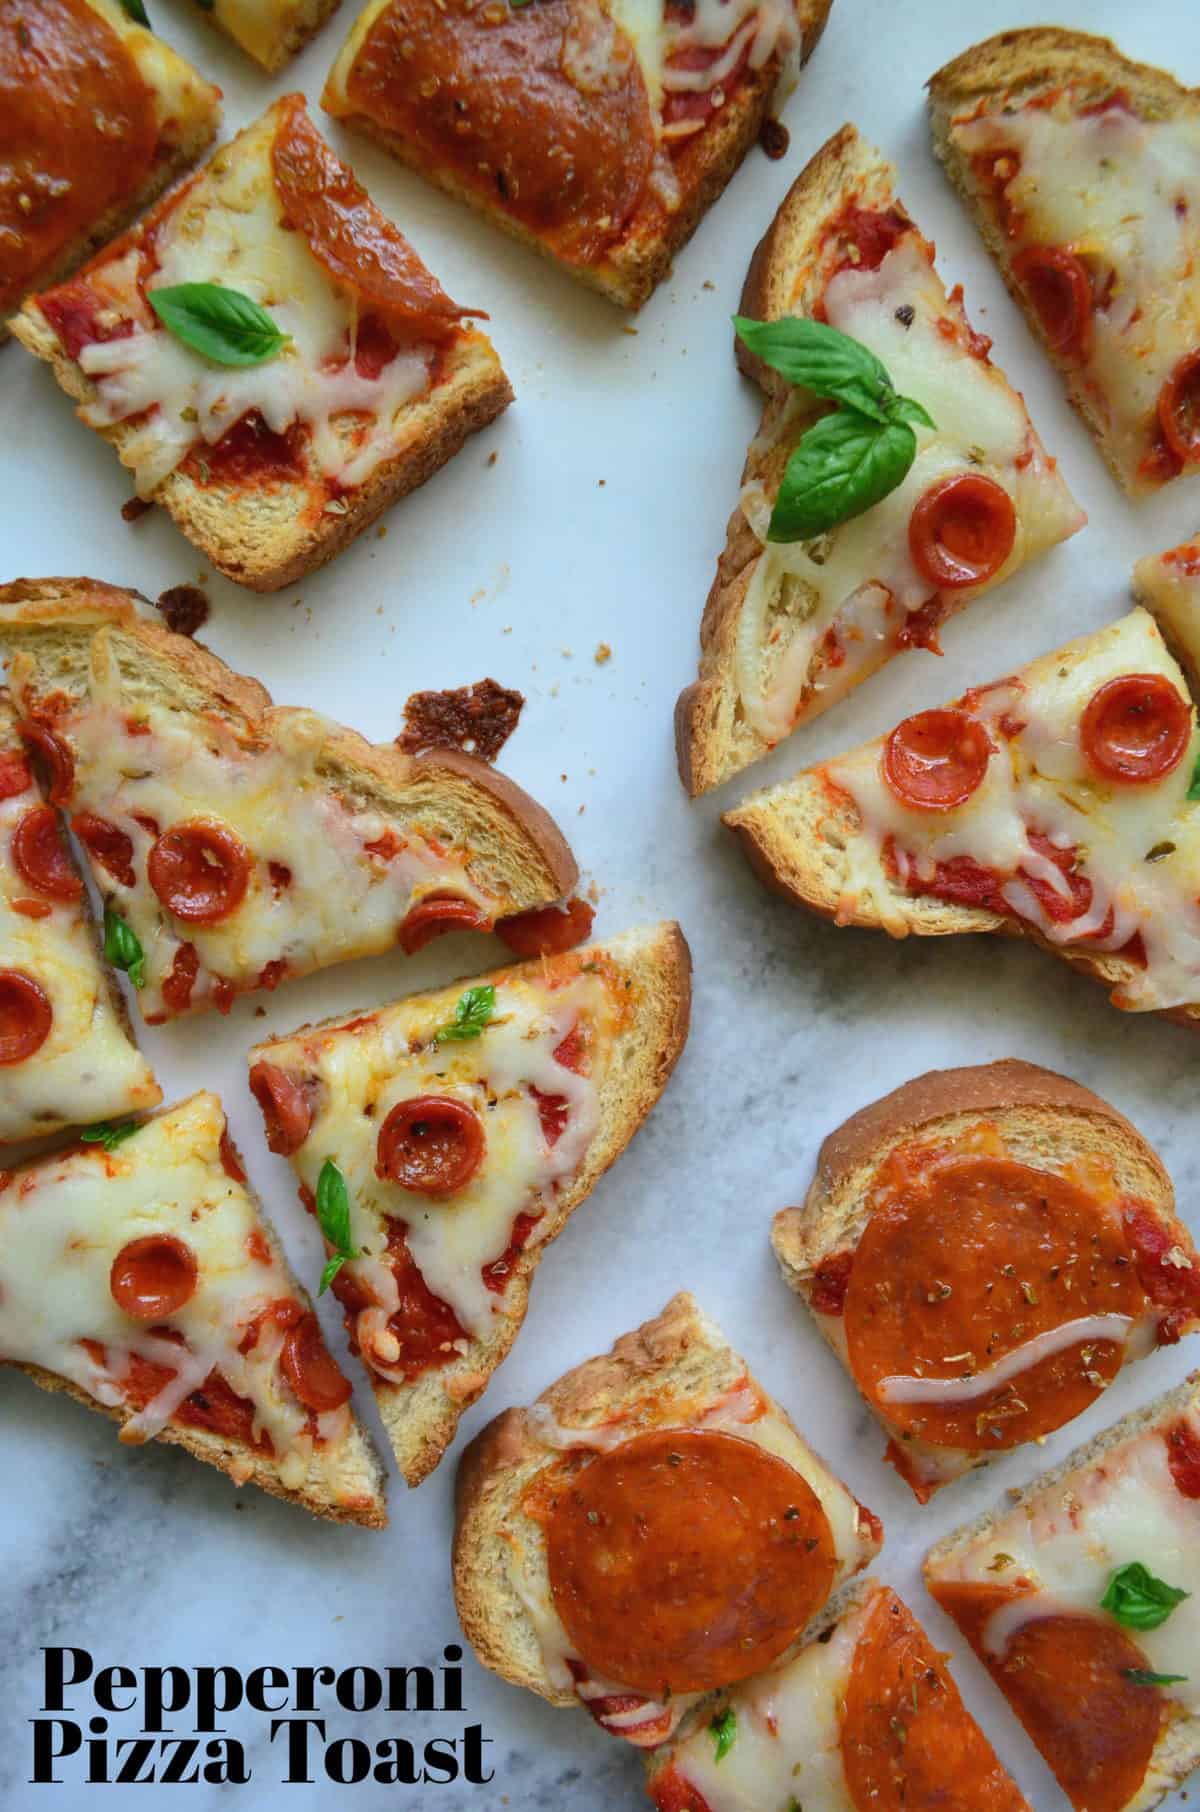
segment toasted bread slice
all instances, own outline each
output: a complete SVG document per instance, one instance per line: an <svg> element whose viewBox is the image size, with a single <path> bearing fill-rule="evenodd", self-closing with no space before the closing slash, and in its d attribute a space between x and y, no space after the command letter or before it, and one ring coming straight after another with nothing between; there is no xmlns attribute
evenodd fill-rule
<svg viewBox="0 0 1200 1812"><path fill-rule="evenodd" d="M968 207L1014 298L1064 377L1069 395L1119 482L1134 495L1155 489L1195 465L1184 423L1178 447L1165 435L1160 410L1174 371L1200 345L1200 308L1195 277L1200 241L1194 198L1200 179L1200 90L1185 88L1167 72L1126 59L1108 39L1054 27L1007 31L968 50L937 72L929 82L929 110L935 152Z"/></svg>
<svg viewBox="0 0 1200 1812"><path fill-rule="evenodd" d="M365 133L430 182L481 212L494 224L626 309L641 308L762 132L783 82L808 60L821 36L833 0L769 0L760 7L738 0L716 24L731 34L719 43L661 7L622 0L605 9L590 0L564 0L529 11L513 5L501 49L492 18L479 18L470 0L453 0L449 13L440 0L371 0L355 22L327 79L321 105L332 115ZM684 58L673 102L664 92L663 75L673 49ZM726 49L735 39L752 50L730 62ZM687 92L715 104L688 107ZM430 47L423 59L412 54L413 41Z"/></svg>
<svg viewBox="0 0 1200 1812"><path fill-rule="evenodd" d="M21 106L20 118L7 120L14 137L6 138L4 179L0 187L0 345L8 336L9 322L27 295L60 282L91 253L119 233L173 181L191 167L211 144L220 120L220 92L116 0L80 0L76 7L50 6L32 0L0 17L0 83L7 110Z"/></svg>
<svg viewBox="0 0 1200 1812"><path fill-rule="evenodd" d="M1115 1425L1047 1474L1009 1495L1005 1504L938 1542L925 1559L925 1579L932 1596L954 1617L1077 1808L1103 1803L1118 1812L1149 1812L1200 1763L1200 1676L1194 1662L1200 1650L1200 1372ZM1180 1602L1156 1596L1147 1616L1111 1612L1108 1595L1117 1579L1116 1605L1123 1606L1120 1577L1131 1566L1190 1596ZM1046 1616L1055 1618L1053 1651L1033 1633Z"/></svg>
<svg viewBox="0 0 1200 1812"><path fill-rule="evenodd" d="M383 1468L349 1404L350 1387L325 1347L316 1318L248 1184L217 1097L201 1092L138 1126L116 1129L105 1143L78 1145L5 1176L0 1187L0 1362L16 1364L46 1389L62 1391L118 1421L125 1445L160 1437L225 1471L238 1485L248 1482L332 1520L384 1527Z"/></svg>
<svg viewBox="0 0 1200 1812"><path fill-rule="evenodd" d="M233 672L199 644L139 615L134 594L88 580L36 580L0 587L0 653L8 657L14 700L59 777L55 798L67 806L108 908L134 933L145 965L134 977L143 1018L153 1022L200 1007L227 1009L236 993L396 946L412 951L441 930L490 927L505 917L550 904L569 891L578 873L564 840L546 813L501 774L455 750L410 757L393 745L376 746L308 710L276 707L258 682Z"/></svg>
<svg viewBox="0 0 1200 1812"><path fill-rule="evenodd" d="M609 1355L588 1360L547 1389L529 1409L510 1409L487 1426L464 1453L458 1475L453 1570L456 1603L464 1631L484 1666L560 1706L582 1702L602 1726L644 1748L666 1740L703 1693L689 1689L656 1696L598 1672L594 1657L580 1654L566 1631L553 1585L547 1519L570 1485L576 1498L591 1461L666 1430L681 1440L669 1464L685 1466L690 1435L732 1437L739 1453L752 1443L795 1472L795 1502L783 1519L806 1517L815 1499L832 1540L831 1593L869 1562L883 1537L879 1523L824 1466L688 1292L676 1295L658 1316L616 1341ZM679 1557L696 1580L721 1575L726 1604L736 1595L737 1545L754 1525L749 1511L720 1510L721 1492L708 1493L704 1525L691 1509L676 1508ZM718 1641L736 1643L742 1659L730 1665L740 1679L750 1671L743 1652L757 1646L724 1625ZM671 1605L691 1609L688 1594L676 1585L653 1602L664 1619ZM645 1546L662 1539L658 1517L641 1523ZM613 1520L613 1577L624 1577ZM794 1594L786 1606L809 1622L801 1594ZM637 1616L633 1582L626 1589L628 1613ZM745 1505L752 1505L754 1484L745 1470ZM724 1545L728 1564L722 1575L715 1551ZM806 1535L806 1549L818 1547L816 1535Z"/></svg>
<svg viewBox="0 0 1200 1812"><path fill-rule="evenodd" d="M276 73L311 40L337 9L341 0L197 0L197 4L208 14L214 24L231 38L268 73Z"/></svg>
<svg viewBox="0 0 1200 1812"><path fill-rule="evenodd" d="M765 1808L811 1806L825 1812L860 1812L864 1806L963 1805L964 1782L972 1783L972 1803L1010 1812L1031 1812L964 1705L946 1663L901 1598L871 1577L845 1586L806 1634L803 1648L791 1660L697 1706L676 1738L647 1756L648 1790L660 1812L692 1812L693 1808L720 1806L723 1812L764 1812Z"/></svg>
<svg viewBox="0 0 1200 1812"><path fill-rule="evenodd" d="M513 399L510 386L488 338L455 319L457 308L312 127L298 94L279 100L72 283L29 300L12 330L81 404L79 417L111 443L135 476L139 497L163 504L184 534L227 576L255 591L274 591L326 563L399 498L423 483ZM290 345L251 366L216 365L165 330L145 294L186 283L230 286L265 308ZM343 231L381 245L387 283L364 252L350 279ZM304 231L289 228L287 208L306 207ZM282 185L298 178L302 201Z"/></svg>
<svg viewBox="0 0 1200 1812"><path fill-rule="evenodd" d="M360 1253L334 1279L352 1340L368 1369L401 1472L415 1486L436 1466L453 1437L461 1414L481 1395L520 1331L534 1274L545 1250L636 1133L659 1098L687 1039L691 960L679 926L669 923L632 932L559 956L526 963L256 1046L250 1053L250 1083L263 1109L271 1145L291 1156L307 1204L315 1205L323 1166L331 1159L346 1179L351 1207L350 1244ZM410 1120L413 1100L426 1112L446 1103L478 1145L470 1175L421 1174L415 1145L407 1167L381 1170L394 1128Z"/></svg>
<svg viewBox="0 0 1200 1812"><path fill-rule="evenodd" d="M691 795L707 791L757 759L909 647L936 648L940 623L1081 527L1086 519L1038 438L1021 397L987 356L990 342L972 332L958 289L948 295L933 263L933 250L897 199L893 167L848 124L823 146L795 180L752 258L739 310L752 320L818 319L847 333L881 359L898 391L927 407L937 429L917 428L917 456L902 483L880 502L813 541L769 541L768 524L790 455L805 432L834 406L790 384L737 341L738 362L766 393L765 412L747 455L740 492L702 620L700 677L681 694L675 713L680 776ZM973 510L982 498L998 515L999 541L971 581L939 584L927 553L921 566L913 552L913 525L924 497L953 484Z"/></svg>
<svg viewBox="0 0 1200 1812"><path fill-rule="evenodd" d="M1200 887L1200 804L1188 798L1200 748L1191 693L1200 647L1200 613L1180 609L1162 626L1142 609L985 687L974 688L945 713L919 714L882 738L756 795L723 816L758 874L770 888L836 922L886 930L894 937L997 931L1027 937L1109 988L1113 1005L1137 1011L1160 1010L1191 1024L1200 1019L1200 961L1192 947L1191 921ZM1129 783L1097 768L1084 747L1084 713L1104 684L1148 676L1172 721L1152 756L1169 764L1156 776L1140 766ZM908 761L910 740L940 726L964 728L982 765L969 772L962 804L945 809L911 809L885 779L884 754L890 743Z"/></svg>
<svg viewBox="0 0 1200 1812"><path fill-rule="evenodd" d="M1089 1406L1126 1362L1200 1329L1200 1258L1175 1208L1170 1179L1154 1151L1126 1119L1101 1098L1065 1077L1015 1060L922 1075L856 1113L824 1140L807 1202L776 1215L771 1240L785 1280L802 1299L890 1437L887 1455L922 1503L952 1479L1023 1443L1043 1438Z"/></svg>

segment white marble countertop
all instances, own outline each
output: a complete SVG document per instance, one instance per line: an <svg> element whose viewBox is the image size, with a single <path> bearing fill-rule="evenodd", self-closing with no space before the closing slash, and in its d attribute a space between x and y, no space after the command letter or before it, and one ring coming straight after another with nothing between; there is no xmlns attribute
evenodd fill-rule
<svg viewBox="0 0 1200 1812"><path fill-rule="evenodd" d="M1028 947L978 939L900 944L816 922L762 894L717 820L728 800L1121 613L1134 558L1180 539L1200 521L1200 480L1135 508L1118 495L931 161L922 114L923 79L987 30L1043 20L1042 1L836 0L826 39L786 110L792 150L781 164L754 153L635 326L363 145L332 135L454 294L487 307L519 401L448 469L321 575L276 598L256 598L210 576L209 643L234 665L261 676L281 701L311 704L381 740L395 734L408 692L493 675L530 701L502 764L556 813L601 892L597 934L678 916L696 957L692 1041L656 1114L544 1261L520 1341L458 1441L690 1287L888 1532L878 1572L905 1593L955 1660L962 1689L1035 1806L1054 1812L1066 1804L996 1693L920 1588L917 1566L925 1547L1198 1362L1186 1345L1130 1368L1080 1422L918 1508L883 1460L881 1433L777 1274L766 1242L771 1213L805 1191L821 1136L850 1111L924 1068L1017 1055L1068 1071L1123 1108L1160 1150L1196 1229L1195 1039L1168 1023L1117 1015L1098 990ZM945 660L904 660L723 796L689 807L674 775L670 710L694 670L698 621L757 408L731 361L728 325L750 250L804 159L848 116L900 164L902 193L1013 379L1092 519L1085 533L949 626ZM45 1645L88 1649L97 1665L433 1665L459 1636L447 1578L454 1457L415 1494L392 1475L387 1533L336 1529L230 1483L174 1449L120 1450L108 1423L7 1374L0 1381L0 1522L6 1559L0 1582L0 1802L15 1812L158 1806L146 1788L86 1786L77 1756L58 1787L27 1785ZM282 1785L287 1762L263 1715L231 1713L224 1726L247 1744L251 1786L193 1785L170 1802L201 1812L245 1804L260 1812L379 1812L398 1805L442 1812L612 1812L641 1803L638 1759L579 1714L557 1713L466 1660L462 1714L329 1713L328 1737L428 1739L483 1726L490 1785ZM155 594L203 566L166 520L120 521L127 480L41 370L15 345L0 354L0 540L5 575L84 571ZM169 1100L204 1084L220 1088L253 1177L304 1276L317 1277L318 1247L283 1160L268 1155L245 1083L244 1052L255 1037L500 961L486 943L454 938L422 954L338 969L234 1011L145 1035ZM148 0L156 25L224 86L231 128L291 86L315 96L355 0L291 71L266 82L179 0ZM1200 16L1191 0L1062 0L1056 13L1200 83ZM331 1345L345 1351L334 1303L321 1312ZM111 1734L131 1734L141 1720L111 1716Z"/></svg>

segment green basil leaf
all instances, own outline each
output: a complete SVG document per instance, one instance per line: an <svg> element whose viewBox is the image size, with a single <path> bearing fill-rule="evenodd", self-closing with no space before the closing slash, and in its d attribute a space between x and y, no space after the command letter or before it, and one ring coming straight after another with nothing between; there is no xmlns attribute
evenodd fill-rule
<svg viewBox="0 0 1200 1812"><path fill-rule="evenodd" d="M715 1759L718 1763L731 1751L736 1739L736 1712L731 1704L718 1716L711 1720L709 1728L714 1741Z"/></svg>
<svg viewBox="0 0 1200 1812"><path fill-rule="evenodd" d="M768 527L768 541L785 542L810 539L869 509L903 481L916 455L916 441L912 428L900 421L883 426L856 411L842 410L821 418L801 439L789 459Z"/></svg>
<svg viewBox="0 0 1200 1812"><path fill-rule="evenodd" d="M324 1267L318 1293L323 1294L346 1259L357 1259L361 1253L351 1245L350 1202L345 1178L333 1159L325 1159L319 1174L316 1196L317 1216L323 1235L333 1251L333 1255Z"/></svg>
<svg viewBox="0 0 1200 1812"><path fill-rule="evenodd" d="M112 1151L139 1130L141 1124L135 1120L124 1122L102 1122L84 1129L79 1136L84 1144L101 1144L106 1152Z"/></svg>
<svg viewBox="0 0 1200 1812"><path fill-rule="evenodd" d="M889 418L894 421L902 421L936 430L936 424L922 405L913 399L905 396L894 395L889 412Z"/></svg>
<svg viewBox="0 0 1200 1812"><path fill-rule="evenodd" d="M1113 1572L1100 1605L1124 1626L1143 1631L1155 1629L1165 1622L1177 1605L1189 1597L1189 1592L1170 1585L1153 1575L1142 1562L1133 1562Z"/></svg>
<svg viewBox="0 0 1200 1812"><path fill-rule="evenodd" d="M818 396L841 402L885 425L895 396L891 380L882 362L858 341L827 324L791 316L775 321L757 322L735 315L734 328L747 348L791 383L802 386Z"/></svg>
<svg viewBox="0 0 1200 1812"><path fill-rule="evenodd" d="M238 290L211 283L199 282L148 290L148 300L165 328L184 344L218 364L237 367L257 365L275 357L291 338L282 332L265 309Z"/></svg>
<svg viewBox="0 0 1200 1812"><path fill-rule="evenodd" d="M1187 794L1188 801L1200 800L1200 757L1198 755L1193 771Z"/></svg>
<svg viewBox="0 0 1200 1812"><path fill-rule="evenodd" d="M346 1261L346 1254L338 1254L328 1260L322 1272L318 1290L319 1296L324 1294Z"/></svg>
<svg viewBox="0 0 1200 1812"><path fill-rule="evenodd" d="M139 989L145 985L145 955L139 940L125 921L110 907L105 907L103 926L103 952L105 959L118 969L127 973L133 986Z"/></svg>
<svg viewBox="0 0 1200 1812"><path fill-rule="evenodd" d="M1154 1687L1186 1682L1190 1677L1178 1674L1167 1674L1157 1673L1147 1669L1133 1668L1121 1669L1124 1677L1136 1685Z"/></svg>
<svg viewBox="0 0 1200 1812"><path fill-rule="evenodd" d="M120 0L123 10L130 19L137 24L147 29L152 29L142 0Z"/></svg>
<svg viewBox="0 0 1200 1812"><path fill-rule="evenodd" d="M434 1036L440 1041L465 1041L478 1038L493 1016L495 1007L495 987L489 983L467 989L457 1002L454 1020L438 1028Z"/></svg>

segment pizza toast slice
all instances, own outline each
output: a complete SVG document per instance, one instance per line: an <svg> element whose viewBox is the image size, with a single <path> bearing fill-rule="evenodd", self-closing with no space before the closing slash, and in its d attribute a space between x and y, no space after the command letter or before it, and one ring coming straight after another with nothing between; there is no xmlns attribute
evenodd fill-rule
<svg viewBox="0 0 1200 1812"><path fill-rule="evenodd" d="M510 1409L486 1427L465 1452L458 1471L453 1568L455 1599L463 1630L483 1665L559 1706L581 1705L610 1733L647 1750L666 1741L705 1694L737 1683L792 1654L833 1593L873 1560L883 1528L817 1456L689 1293L682 1292L655 1317L549 1387L529 1409Z"/></svg>
<svg viewBox="0 0 1200 1812"><path fill-rule="evenodd" d="M386 1522L383 1466L350 1406L351 1388L324 1343L319 1324L249 1186L216 1096L201 1092L145 1121L110 1124L98 1138L0 1176L0 1360L19 1367L47 1390L62 1391L117 1421L125 1445L157 1438L179 1445L231 1476L334 1520L381 1528Z"/></svg>
<svg viewBox="0 0 1200 1812"><path fill-rule="evenodd" d="M105 901L107 954L129 974L148 1024L209 1006L227 1012L237 994L400 945L409 954L444 931L511 926L570 892L578 873L566 844L547 814L504 776L454 749L410 756L394 745L374 745L310 710L275 706L258 682L234 672L200 644L140 615L133 594L89 580L38 580L0 587L0 638L24 732L53 780L49 797L65 809Z"/></svg>
<svg viewBox="0 0 1200 1812"><path fill-rule="evenodd" d="M161 1101L161 1090L133 1038L123 998L102 962L97 933L78 870L63 841L58 816L37 785L7 692L0 691L0 1146L145 1110Z"/></svg>
<svg viewBox="0 0 1200 1812"><path fill-rule="evenodd" d="M27 300L12 330L80 404L79 417L114 446L144 502L161 502L183 533L220 571L254 591L275 591L329 561L396 500L423 483L511 401L512 392L491 344L452 300L313 127L299 94L281 98L72 281Z"/></svg>
<svg viewBox="0 0 1200 1812"><path fill-rule="evenodd" d="M1001 1507L941 1541L925 1559L925 1580L934 1599L954 1619L1045 1759L1077 1812L1148 1812L1200 1764L1200 1373L1117 1424L1045 1476L1010 1494Z"/></svg>
<svg viewBox="0 0 1200 1812"><path fill-rule="evenodd" d="M8 323L27 295L61 281L92 252L118 233L200 158L215 136L220 117L220 92L116 0L26 0L0 14L0 344L8 337Z"/></svg>
<svg viewBox="0 0 1200 1812"><path fill-rule="evenodd" d="M212 23L234 41L269 74L275 73L303 49L338 8L341 0L196 0L197 6L206 12Z"/></svg>
<svg viewBox="0 0 1200 1812"><path fill-rule="evenodd" d="M1195 666L1194 656L1189 655L1188 643L1199 640L1189 626L1200 622L1200 534L1199 530L1195 536L1159 554L1144 557L1134 566L1133 587L1136 600L1156 616L1184 665L1190 669Z"/></svg>
<svg viewBox="0 0 1200 1812"><path fill-rule="evenodd" d="M667 922L262 1043L250 1052L250 1086L262 1108L270 1147L291 1157L306 1205L319 1214L351 1343L367 1368L401 1471L412 1486L439 1463L465 1410L481 1395L521 1329L532 1280L546 1248L640 1128L665 1086L687 1038L691 960L679 926Z"/></svg>
<svg viewBox="0 0 1200 1812"><path fill-rule="evenodd" d="M948 1482L1021 1444L1041 1441L1090 1407L1126 1364L1200 1329L1200 1257L1175 1208L1171 1182L1159 1158L1128 1120L1094 1093L1065 1077L1023 1062L1007 1061L922 1075L860 1110L823 1141L807 1202L775 1216L771 1241L785 1281L802 1299L889 1438L886 1455L922 1504Z"/></svg>
<svg viewBox="0 0 1200 1812"><path fill-rule="evenodd" d="M794 181L751 261L738 312L742 320L780 324L783 360L795 356L785 330L801 334L810 323L849 336L860 361L880 361L894 391L920 405L926 420L899 427L915 453L907 470L885 495L817 532L786 509L799 450L817 423L847 422L849 415L763 361L743 336L737 339L738 362L767 395L702 621L700 677L682 693L675 712L680 776L691 795L707 791L751 763L908 648L938 649L938 629L947 618L1082 527L1086 519L1037 435L1021 396L989 358L990 341L970 327L959 286L948 293L933 261L935 251L897 198L894 168L848 124L823 146Z"/></svg>
<svg viewBox="0 0 1200 1812"><path fill-rule="evenodd" d="M1160 624L1141 608L990 685L973 688L947 708L916 713L882 737L747 799L723 818L766 885L836 923L883 929L895 937L998 931L1026 937L1107 986L1114 1005L1134 1011L1161 1011L1192 1025L1200 1018L1200 803L1195 778L1200 752L1192 687L1200 641L1200 613L1180 607Z"/></svg>
<svg viewBox="0 0 1200 1812"><path fill-rule="evenodd" d="M971 213L1010 291L1065 381L1066 389L1119 482L1133 495L1153 491L1200 463L1197 401L1200 389L1200 90L1186 88L1162 70L1128 60L1109 40L1050 26L1006 32L968 50L936 73L929 83L929 109L935 151Z"/></svg>
<svg viewBox="0 0 1200 1812"><path fill-rule="evenodd" d="M970 1805L971 1812L1031 1812L964 1704L945 1662L907 1605L888 1587L870 1578L844 1586L812 1627L799 1654L696 1707L677 1736L647 1757L648 1791L659 1812L793 1812L932 1812L932 1808Z"/></svg>
<svg viewBox="0 0 1200 1812"><path fill-rule="evenodd" d="M483 9L467 0L371 0L356 20L327 79L321 105L333 116L369 135L421 176L486 215L490 221L626 309L645 303L763 130L778 96L817 47L832 0L576 0L501 0Z"/></svg>

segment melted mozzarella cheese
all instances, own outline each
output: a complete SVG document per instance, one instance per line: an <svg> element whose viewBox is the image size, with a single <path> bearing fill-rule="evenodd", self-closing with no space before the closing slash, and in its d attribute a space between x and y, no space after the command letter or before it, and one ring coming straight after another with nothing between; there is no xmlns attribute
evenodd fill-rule
<svg viewBox="0 0 1200 1812"><path fill-rule="evenodd" d="M1113 997L1116 1005L1135 1010L1164 1009L1200 1001L1200 804L1187 799L1200 748L1195 725L1184 757L1170 773L1150 784L1124 786L1105 782L1090 769L1080 748L1080 722L1093 693L1119 675L1155 673L1166 677L1187 698L1187 685L1152 619L1140 608L1105 630L1076 642L978 695L970 710L986 726L995 750L983 781L966 803L949 811L919 812L900 803L884 780L879 742L827 763L824 772L858 807L862 826L849 840L840 917L852 917L857 901L871 905L887 929L905 930L905 912L880 864L881 846L893 838L901 878L919 892L922 879L933 880L936 863L967 857L1004 878L1000 891L1008 908L1052 942L1068 947L1086 939L1091 950L1116 952L1140 931L1146 951L1146 968L1134 970ZM1078 871L1092 884L1092 904L1082 915L1056 921L1017 871L1034 876L1069 902L1070 890L1058 866L1029 843L1031 830L1078 854ZM999 726L1009 712L1026 726L1010 737ZM1097 937L1111 910L1114 924L1109 935Z"/></svg>
<svg viewBox="0 0 1200 1812"><path fill-rule="evenodd" d="M312 27L312 9L297 0L208 0L215 20L246 52L267 69L277 66L281 46L294 48L297 37Z"/></svg>
<svg viewBox="0 0 1200 1812"><path fill-rule="evenodd" d="M937 428L916 427L917 455L903 482L879 503L816 540L779 543L766 541L771 501L758 483L743 491L742 509L761 546L738 622L737 681L747 720L765 741L774 744L802 721L827 708L899 651L909 618L939 593L914 564L909 541L910 518L920 497L937 482L959 473L986 475L1010 494L1016 510L1016 534L1009 560L991 581L955 595L955 602L978 595L1081 527L1085 519L1034 432L1022 399L998 369L970 351L959 307L951 303L917 232L907 233L874 270L845 269L830 279L824 298L828 323L864 344L883 362L898 392L916 399L927 409ZM789 640L763 673L763 653L777 633L770 616L784 599L793 622ZM796 410L786 411L781 435L794 437Z"/></svg>
<svg viewBox="0 0 1200 1812"><path fill-rule="evenodd" d="M125 1380L135 1356L167 1368L173 1376L122 1429L122 1440L139 1441L158 1435L185 1397L217 1369L234 1391L254 1405L254 1435L269 1435L282 1480L295 1490L314 1464L306 1411L285 1381L277 1361L284 1334L271 1322L245 1355L238 1348L249 1327L273 1303L296 1295L284 1267L262 1239L261 1222L246 1187L226 1174L219 1150L226 1119L216 1097L204 1092L154 1118L109 1154L100 1145L75 1148L17 1174L0 1192L0 1357L37 1366L68 1380L106 1408L125 1404ZM150 1327L120 1310L109 1289L112 1264L128 1241L164 1234L183 1240L197 1261L197 1289L188 1302ZM347 1416L324 1419L331 1434L350 1428ZM184 1346L162 1337L164 1326L183 1336ZM86 1339L103 1350L97 1357L82 1344ZM257 1235L253 1257L247 1242Z"/></svg>
<svg viewBox="0 0 1200 1812"><path fill-rule="evenodd" d="M70 1125L104 1120L147 1109L162 1099L152 1072L127 1033L101 968L85 898L69 903L33 890L14 865L11 850L13 834L26 813L43 803L33 784L22 793L0 799L0 970L15 970L35 981L49 1000L53 1018L47 1038L31 1056L0 1071L0 1145ZM0 703L0 750L11 746L12 720ZM46 914L31 917L17 903Z"/></svg>
<svg viewBox="0 0 1200 1812"><path fill-rule="evenodd" d="M1043 1489L988 1526L986 1533L930 1568L932 1582L994 1584L1029 1580L1036 1589L997 1610L986 1624L983 1639L987 1652L1001 1658L1022 1625L1055 1614L1097 1614L1113 1571L1140 1560L1164 1581L1189 1593L1157 1629L1131 1631L1152 1672L1189 1676L1160 1690L1191 1712L1200 1711L1200 1502L1184 1497L1174 1486L1161 1426L1156 1425ZM1193 1402L1189 1418L1200 1433L1200 1406Z"/></svg>
<svg viewBox="0 0 1200 1812"><path fill-rule="evenodd" d="M193 139L217 115L221 90L205 80L158 35L133 21L119 0L86 0L122 40L151 93L160 135L160 148L172 148Z"/></svg>
<svg viewBox="0 0 1200 1812"><path fill-rule="evenodd" d="M950 136L968 157L1011 150L1019 155L1019 168L1005 189L1006 200L1021 218L1020 243L1066 247L1082 258L1092 274L1094 295L1104 298L1111 274L1112 290L1093 313L1091 347L1084 368L1086 386L1131 473L1147 450L1159 390L1177 360L1200 343L1200 121L1191 113L1150 123L1117 106L1082 116L1074 112L1069 91L1051 107L1040 105L955 123Z"/></svg>
<svg viewBox="0 0 1200 1812"><path fill-rule="evenodd" d="M356 304L326 273L302 233L285 227L270 164L276 117L273 113L216 155L198 182L189 186L155 232L156 268L145 286L149 292L185 283L214 283L238 290L266 309L289 342L275 358L247 367L218 366L162 328L140 295L138 248L104 268L104 290L110 321L130 322L132 333L83 346L77 360L98 392L80 411L92 427L137 423L119 450L122 461L134 471L139 494L149 498L197 443L214 445L245 413L256 410L271 430L282 433L298 421L310 429L309 457L321 475L347 488L360 485L398 445L398 418L430 386L427 350L398 353L376 377L361 377L355 366Z"/></svg>

